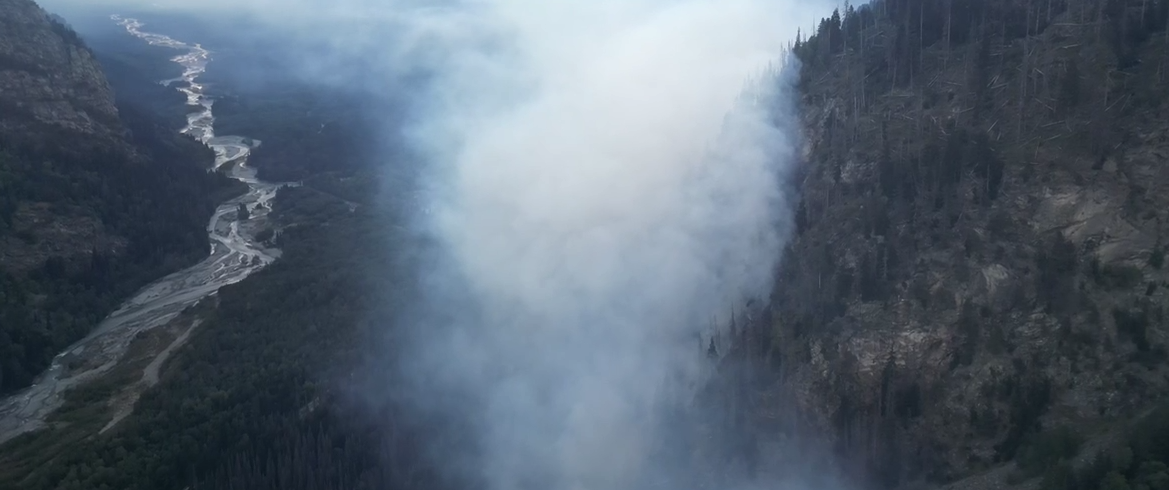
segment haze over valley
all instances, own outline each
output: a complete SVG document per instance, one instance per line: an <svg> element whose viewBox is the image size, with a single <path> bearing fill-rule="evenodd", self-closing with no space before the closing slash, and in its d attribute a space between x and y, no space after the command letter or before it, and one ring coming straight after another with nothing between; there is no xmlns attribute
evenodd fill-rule
<svg viewBox="0 0 1169 490"><path fill-rule="evenodd" d="M1169 0L881 0L860 4L783 0L415 1L334 0L157 1L0 0L0 489L485 489L489 490L1058 488L1161 489L1169 479L1169 326L1166 322L1169 124Z"/></svg>

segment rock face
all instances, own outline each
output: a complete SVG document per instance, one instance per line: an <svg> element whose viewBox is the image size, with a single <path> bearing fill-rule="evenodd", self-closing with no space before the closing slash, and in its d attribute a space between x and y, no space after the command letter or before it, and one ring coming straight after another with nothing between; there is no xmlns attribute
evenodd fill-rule
<svg viewBox="0 0 1169 490"><path fill-rule="evenodd" d="M86 147L116 148L129 156L130 150L125 141L126 132L118 116L113 93L93 54L72 30L51 17L31 0L0 0L0 149L12 151L18 147L27 152L39 153L36 148L54 144L61 139L83 140ZM15 273L26 273L42 265L51 257L76 258L98 251L115 253L125 248L126 238L110 234L99 219L82 209L70 206L51 206L47 203L23 200L8 203L11 234L0 234L0 268ZM24 180L25 175L17 175L13 180Z"/></svg>
<svg viewBox="0 0 1169 490"><path fill-rule="evenodd" d="M95 56L76 33L28 0L0 0L0 394L27 386L61 349L84 336L127 295L150 281L202 258L208 251L206 224L228 183L224 177L204 171L214 158L209 148L180 135L155 112L147 94L135 93L117 99ZM153 75L127 71L120 79L151 85ZM140 42L127 34L125 42Z"/></svg>
<svg viewBox="0 0 1169 490"><path fill-rule="evenodd" d="M107 135L122 133L112 92L93 54L70 29L52 19L31 0L0 0L0 109L0 134L28 137L41 129L29 121L77 133Z"/></svg>
<svg viewBox="0 0 1169 490"><path fill-rule="evenodd" d="M798 233L786 253L765 326L767 369L779 380L761 393L782 393L804 424L833 441L835 450L867 482L888 488L919 480L942 483L968 477L1013 459L1032 435L1066 425L1087 433L1144 410L1169 389L1167 366L1169 275L1163 265L1169 231L1169 41L1165 34L1164 4L1089 0L1062 2L879 2L825 21L817 35L796 47L805 67L801 86L809 155L797 219Z"/></svg>

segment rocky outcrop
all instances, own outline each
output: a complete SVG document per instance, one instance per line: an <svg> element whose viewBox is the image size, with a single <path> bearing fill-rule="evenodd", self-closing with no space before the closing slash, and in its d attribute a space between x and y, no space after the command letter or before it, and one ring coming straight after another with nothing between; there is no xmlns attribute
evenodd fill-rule
<svg viewBox="0 0 1169 490"><path fill-rule="evenodd" d="M27 138L42 130L38 125L54 127L75 133L105 135L122 133L112 92L93 54L69 28L52 19L31 0L0 0L0 109L0 134Z"/></svg>
<svg viewBox="0 0 1169 490"><path fill-rule="evenodd" d="M1113 421L1141 412L1169 389L1167 366L1169 275L1163 265L1169 228L1169 102L1163 89L1169 51L1162 24L1138 24L1157 35L1135 35L1140 3L1110 14L1092 2L989 2L983 25L911 1L890 1L826 22L819 34L797 48L806 63L802 91L810 155L797 218L798 235L787 249L771 306L769 365L782 381L766 390L785 393L804 423L832 441L839 456L855 465L864 481L888 488L921 479L937 483L956 480L1010 461L1034 434L1069 425L1088 435ZM917 26L961 21L965 34L918 33ZM1031 19L1015 32L1012 19Z"/></svg>
<svg viewBox="0 0 1169 490"><path fill-rule="evenodd" d="M28 0L0 0L0 291L0 394L28 386L62 349L85 335L123 299L144 284L207 256L206 224L228 184L223 176L205 172L214 155L207 147L176 132L152 108L151 95L130 90L117 100L95 56L75 32ZM160 76L122 67L121 80L135 86L150 85ZM141 42L127 35L124 42ZM181 96L173 106L181 107Z"/></svg>
<svg viewBox="0 0 1169 490"><path fill-rule="evenodd" d="M113 93L94 55L71 29L49 15L30 0L0 0L0 150L10 153L29 152L42 154L39 148L58 147L66 140L77 144L75 151L91 151L96 148L115 149L129 158L133 153L125 141L126 132L118 116ZM53 256L69 260L85 258L95 252L114 254L124 250L126 239L110 233L100 220L82 207L21 200L7 203L5 220L10 233L0 233L0 270L22 274L41 266ZM14 180L27 180L26 171L11 157L4 163ZM8 184L11 189L29 183L15 181Z"/></svg>

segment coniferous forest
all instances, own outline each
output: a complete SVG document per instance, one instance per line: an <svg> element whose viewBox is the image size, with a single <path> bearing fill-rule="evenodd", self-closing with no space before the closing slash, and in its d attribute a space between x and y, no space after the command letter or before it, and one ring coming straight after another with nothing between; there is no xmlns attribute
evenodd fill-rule
<svg viewBox="0 0 1169 490"><path fill-rule="evenodd" d="M0 241L6 250L34 250L32 258L15 257L0 269L0 390L4 393L27 386L63 348L85 335L128 295L153 280L199 260L207 254L209 246L204 228L219 201L243 190L228 179L205 170L212 153L205 147L175 133L181 125L148 109L155 99L122 96L116 99L120 120L107 123L125 132L124 137L88 136L49 126L40 126L20 111L5 112L5 120L23 125L24 131L0 135ZM41 228L40 222L67 215L74 236L62 239ZM54 23L70 43L88 51L82 40L66 26ZM182 104L181 95L166 93L169 104Z"/></svg>
<svg viewBox="0 0 1169 490"><path fill-rule="evenodd" d="M737 321L730 336L702 343L716 373L696 401L719 420L686 420L669 444L681 462L698 453L712 455L705 464L763 471L765 444L820 441L850 485L863 489L932 488L959 481L968 488L1169 489L1169 408L1165 395L1169 280L1164 274L1166 189L1163 147L1169 116L1169 0L880 0L840 9L792 42L803 67L798 85L810 148L795 209L794 234L763 315ZM187 344L163 367L160 383L143 393L130 417L98 436L115 409L104 402L121 389L116 376L75 389L48 429L10 440L0 450L0 489L311 489L460 488L435 463L444 421L405 416L395 402L355 403L369 366L393 366L369 345L392 345L394 312L414 293L413 239L399 226L411 211L408 196L385 205L377 197L367 132L341 130L363 117L348 94L327 94L287 107L304 89L232 92L224 74L224 123L266 141L255 157L269 176L305 182L279 191L269 238L285 252L279 261L189 312L204 320ZM0 145L0 196L0 216L13 216L25 201L97 208L103 223L131 239L117 257L94 253L85 264L51 260L24 275L5 275L0 311L1 386L14 390L140 283L206 252L205 218L231 186L197 168L206 153L172 137L164 103L119 100L121 116L145 158L191 165L152 166L50 140ZM1044 195L1090 191L1133 228L1157 239L1109 248L1107 232L1067 232L1043 207ZM881 345L879 370L861 374L853 345ZM354 152L326 162L317 143L344 136ZM301 121L292 115L333 106L336 112ZM0 225L0 239L21 239L20 232ZM394 377L381 371L380 388L393 391ZM321 123L338 122L337 133L315 132ZM908 339L924 338L923 346L901 349Z"/></svg>
<svg viewBox="0 0 1169 490"><path fill-rule="evenodd" d="M977 485L1031 484L1042 478L1045 488L1155 486L1164 438L1162 404L1167 353L1163 262L1165 229L1165 130L1169 125L1169 2L1149 0L889 1L842 7L794 42L794 52L803 65L799 85L811 149L795 217L796 233L778 277L770 308L775 320L758 326L756 361L782 362L785 366L761 368L789 381L791 390L813 392L797 411L816 420L855 479L888 488L921 483L940 484L997 474ZM865 373L856 364L857 356L876 356L884 367ZM828 376L809 370L817 355L827 356ZM886 348L857 348L868 341Z"/></svg>

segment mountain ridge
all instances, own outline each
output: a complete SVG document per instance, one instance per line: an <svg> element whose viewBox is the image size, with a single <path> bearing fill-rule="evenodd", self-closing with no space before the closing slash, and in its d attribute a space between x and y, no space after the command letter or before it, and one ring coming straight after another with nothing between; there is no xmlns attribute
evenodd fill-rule
<svg viewBox="0 0 1169 490"><path fill-rule="evenodd" d="M797 216L797 236L786 250L764 330L774 372L802 419L834 444L836 453L861 478L887 488L923 481L935 484L955 481L1017 460L1048 435L1065 427L1104 429L1148 411L1169 386L1165 362L1169 328L1165 316L1167 276L1161 266L1167 236L1169 127L1164 86L1169 60L1165 28L1169 1L1073 0L1064 2L887 0L847 9L823 20L814 35L796 42L795 52L805 65L800 86L810 153Z"/></svg>
<svg viewBox="0 0 1169 490"><path fill-rule="evenodd" d="M33 137L40 128L28 125L20 116L29 117L39 125L53 126L76 133L110 136L125 133L118 121L118 113L113 101L113 91L107 82L94 55L71 29L51 17L30 0L7 0L0 4L0 26L6 34L0 42L0 67L5 67L0 78L0 103L7 109L0 121L0 133L25 138Z"/></svg>
<svg viewBox="0 0 1169 490"><path fill-rule="evenodd" d="M0 295L0 393L26 386L62 348L88 333L124 297L145 284L204 256L210 247L204 228L217 202L236 190L225 178L205 170L214 157L210 149L174 133L164 118L145 107L118 100L97 59L77 34L29 0L0 0L0 143L0 283L5 294Z"/></svg>

